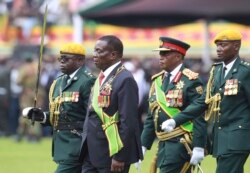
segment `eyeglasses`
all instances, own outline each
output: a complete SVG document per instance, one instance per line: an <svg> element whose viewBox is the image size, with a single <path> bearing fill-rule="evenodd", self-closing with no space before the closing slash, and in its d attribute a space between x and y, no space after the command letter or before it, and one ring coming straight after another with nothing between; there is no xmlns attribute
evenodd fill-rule
<svg viewBox="0 0 250 173"><path fill-rule="evenodd" d="M69 61L69 60L74 58L76 56L62 55L56 59L60 62L62 61L65 62Z"/></svg>

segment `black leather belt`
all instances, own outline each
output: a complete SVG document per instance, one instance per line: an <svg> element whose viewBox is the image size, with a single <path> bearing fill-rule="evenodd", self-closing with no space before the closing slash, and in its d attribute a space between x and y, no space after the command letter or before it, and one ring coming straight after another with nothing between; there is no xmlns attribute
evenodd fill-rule
<svg viewBox="0 0 250 173"><path fill-rule="evenodd" d="M72 129L79 130L77 129L81 130L83 127L83 123L85 122L81 121L76 121L78 122L58 122L58 124L56 129L59 130L74 130Z"/></svg>

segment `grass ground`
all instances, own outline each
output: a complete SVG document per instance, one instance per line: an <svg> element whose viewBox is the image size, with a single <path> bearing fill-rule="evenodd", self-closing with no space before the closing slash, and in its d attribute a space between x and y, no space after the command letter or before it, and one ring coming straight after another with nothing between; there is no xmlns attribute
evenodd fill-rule
<svg viewBox="0 0 250 173"><path fill-rule="evenodd" d="M53 161L51 155L51 138L44 138L41 142L37 143L28 143L27 141L23 141L18 143L10 138L0 138L0 173L52 173L56 170L56 165ZM209 156L202 162L202 166L204 173L215 173L215 160ZM151 160L153 156L155 151L155 146L151 151L147 151L145 159L142 163L141 167L141 173L147 173L149 169ZM250 160L249 158L245 166L245 171L250 170ZM130 173L139 173L132 164L131 168Z"/></svg>

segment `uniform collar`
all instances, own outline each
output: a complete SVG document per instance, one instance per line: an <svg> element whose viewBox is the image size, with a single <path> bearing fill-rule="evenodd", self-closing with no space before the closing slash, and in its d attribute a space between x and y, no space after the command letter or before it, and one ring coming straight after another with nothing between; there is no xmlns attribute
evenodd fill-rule
<svg viewBox="0 0 250 173"><path fill-rule="evenodd" d="M72 79L78 71L80 68L78 68L78 69L69 75L70 79Z"/></svg>
<svg viewBox="0 0 250 173"><path fill-rule="evenodd" d="M223 63L223 68L226 67L225 76L226 76L229 71L230 71L234 64L237 58L236 57L233 61L226 65L225 64L223 61L222 65Z"/></svg>
<svg viewBox="0 0 250 173"><path fill-rule="evenodd" d="M178 65L175 69L170 72L171 74L170 79L170 83L176 75L180 70L183 64L182 63ZM166 75L168 72L165 73L165 74Z"/></svg>

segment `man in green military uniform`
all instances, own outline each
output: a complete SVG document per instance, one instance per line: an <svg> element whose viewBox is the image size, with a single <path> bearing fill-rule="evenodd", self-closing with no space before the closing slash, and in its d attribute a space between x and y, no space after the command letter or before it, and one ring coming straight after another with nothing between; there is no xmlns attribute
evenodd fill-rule
<svg viewBox="0 0 250 173"><path fill-rule="evenodd" d="M28 107L23 110L23 116L29 119L33 119L45 125L49 125L53 127L53 143L52 152L54 160L58 165L56 173L80 173L81 171L82 163L78 160L79 156L81 141L81 134L87 108L89 95L95 80L95 78L92 74L88 72L85 66L85 50L81 44L74 43L70 43L63 46L60 51L60 56L58 59L60 63L60 68L63 75L59 76L51 85L49 96L50 108L49 112L44 112L37 108Z"/></svg>
<svg viewBox="0 0 250 173"><path fill-rule="evenodd" d="M187 123L180 128L171 133L166 133L162 130L163 126L161 126L164 121L175 116L179 112L189 105L192 101L201 96L203 89L203 85L197 73L194 72L184 66L183 62L186 52L190 46L182 41L167 37L160 37L161 44L159 48L154 50L159 51L160 57L159 65L163 71L157 74L152 77L152 83L149 95L149 112L146 120L144 124L144 128L141 137L144 154L146 149L150 149L156 136L159 141L157 157L157 167L159 167L161 173L186 173L191 171L190 163L194 165L198 164L204 157L204 149L206 141L206 123L202 117L196 119L192 122ZM193 147L193 154L191 160L188 151L189 147Z"/></svg>
<svg viewBox="0 0 250 173"><path fill-rule="evenodd" d="M214 64L210 72L210 77L207 86L206 92L204 92L202 96L178 115L172 119L165 122L166 130L168 132L173 130L175 126L178 126L183 123L200 115L206 110L205 119L210 122L213 127L212 135L212 154L217 160L217 166L216 173L244 173L244 165L250 152L250 88L249 90L250 82L250 63L242 60L239 56L239 51L240 49L242 36L240 32L233 30L225 30L217 34L214 41L217 47L217 52L218 58L223 62Z"/></svg>

